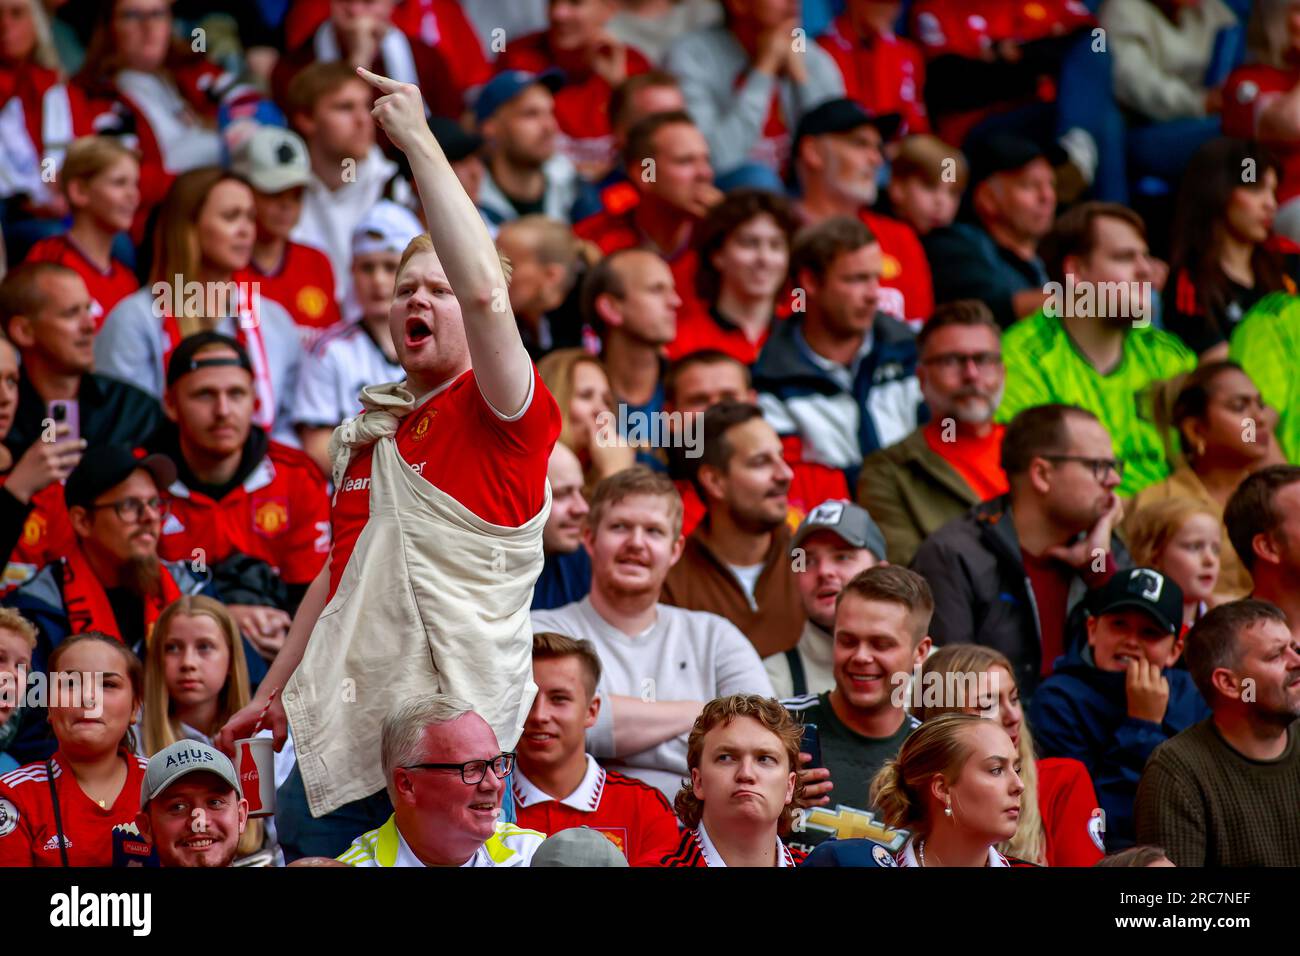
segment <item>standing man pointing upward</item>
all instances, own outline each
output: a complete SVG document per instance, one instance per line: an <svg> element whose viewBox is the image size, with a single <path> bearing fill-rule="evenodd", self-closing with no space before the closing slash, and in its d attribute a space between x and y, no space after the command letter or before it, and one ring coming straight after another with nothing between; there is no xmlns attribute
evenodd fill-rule
<svg viewBox="0 0 1300 956"><path fill-rule="evenodd" d="M329 563L305 596L281 653L254 701L233 717L218 737L223 748L249 733L264 708L279 745L291 724L298 764L280 791L277 823L287 857L338 854L357 832L379 826L391 813L378 756L380 726L387 707L402 699L441 692L467 700L491 725L505 751L513 748L533 698L528 604L542 563L542 532L549 510L546 465L560 426L559 411L528 357L511 311L503 265L481 219L428 128L418 88L358 69L358 73L382 93L371 112L393 143L406 154L425 207L429 233L410 242L399 264L389 323L406 382L362 390L364 413L339 427L330 443L336 493L332 507L333 543Z"/></svg>

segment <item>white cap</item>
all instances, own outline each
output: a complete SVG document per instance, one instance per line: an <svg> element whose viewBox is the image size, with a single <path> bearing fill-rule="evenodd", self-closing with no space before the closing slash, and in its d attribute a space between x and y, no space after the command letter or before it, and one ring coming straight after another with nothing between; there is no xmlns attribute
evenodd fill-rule
<svg viewBox="0 0 1300 956"><path fill-rule="evenodd" d="M389 200L381 199L370 209L354 229L351 238L351 252L353 256L382 252L402 253L411 240L425 231L419 220L408 208Z"/></svg>
<svg viewBox="0 0 1300 956"><path fill-rule="evenodd" d="M232 159L232 171L246 178L256 190L269 195L305 185L310 181L311 171L306 144L295 132L279 127L261 125L240 147Z"/></svg>

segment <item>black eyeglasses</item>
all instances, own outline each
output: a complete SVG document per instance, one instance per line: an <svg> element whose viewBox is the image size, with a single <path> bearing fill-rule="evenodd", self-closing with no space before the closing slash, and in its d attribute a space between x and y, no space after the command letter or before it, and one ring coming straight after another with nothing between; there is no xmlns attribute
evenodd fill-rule
<svg viewBox="0 0 1300 956"><path fill-rule="evenodd" d="M512 770L515 759L515 753L502 753L490 760L478 759L461 764L439 763L424 763L406 766L402 769L413 770L459 770L463 782L468 785L477 785L485 778L489 765L498 779L504 779Z"/></svg>
<svg viewBox="0 0 1300 956"><path fill-rule="evenodd" d="M1001 367L1003 363L1001 354L997 352L957 353L953 352L936 355L922 360L922 364L936 366L947 372L960 370L969 362L973 362L980 372L989 371Z"/></svg>
<svg viewBox="0 0 1300 956"><path fill-rule="evenodd" d="M1117 476L1122 479L1124 470L1124 463L1118 460L1069 455L1044 455L1040 456L1048 461L1059 462L1077 462L1086 466L1092 470L1095 479L1099 482L1104 481L1108 473L1113 470Z"/></svg>
<svg viewBox="0 0 1300 956"><path fill-rule="evenodd" d="M112 507L119 518L125 522L132 523L139 521L142 516L144 508L147 507L161 517L167 513L169 506L168 500L161 497L156 496L145 499L130 497L111 502L90 505L89 510L98 510L104 508Z"/></svg>

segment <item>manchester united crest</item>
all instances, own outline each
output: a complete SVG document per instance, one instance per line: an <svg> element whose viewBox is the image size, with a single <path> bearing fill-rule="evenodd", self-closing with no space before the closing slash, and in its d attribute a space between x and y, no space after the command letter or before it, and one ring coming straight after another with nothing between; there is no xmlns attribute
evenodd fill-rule
<svg viewBox="0 0 1300 956"><path fill-rule="evenodd" d="M430 426L431 420L437 412L431 412L422 416L413 428L412 435L412 440L419 441L426 437Z"/></svg>
<svg viewBox="0 0 1300 956"><path fill-rule="evenodd" d="M253 512L253 524L258 533L268 537L273 537L283 533L288 528L288 515L287 500L282 498L260 499L255 502Z"/></svg>
<svg viewBox="0 0 1300 956"><path fill-rule="evenodd" d="M38 545L46 533L48 522L44 516L38 513L32 513L24 524L22 532L23 543L31 548Z"/></svg>

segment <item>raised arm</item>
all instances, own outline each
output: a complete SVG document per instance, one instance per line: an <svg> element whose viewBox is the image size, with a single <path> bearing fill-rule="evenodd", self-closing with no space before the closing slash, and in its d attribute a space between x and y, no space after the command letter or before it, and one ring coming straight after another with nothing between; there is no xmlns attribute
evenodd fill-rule
<svg viewBox="0 0 1300 956"><path fill-rule="evenodd" d="M520 412L529 396L533 375L531 362L521 340L509 302L507 283L496 248L475 206L465 192L427 124L419 88L358 68L358 74L385 95L377 98L371 113L390 139L407 157L422 201L430 236L450 285L461 307L472 365L481 395L501 415L509 419Z"/></svg>

